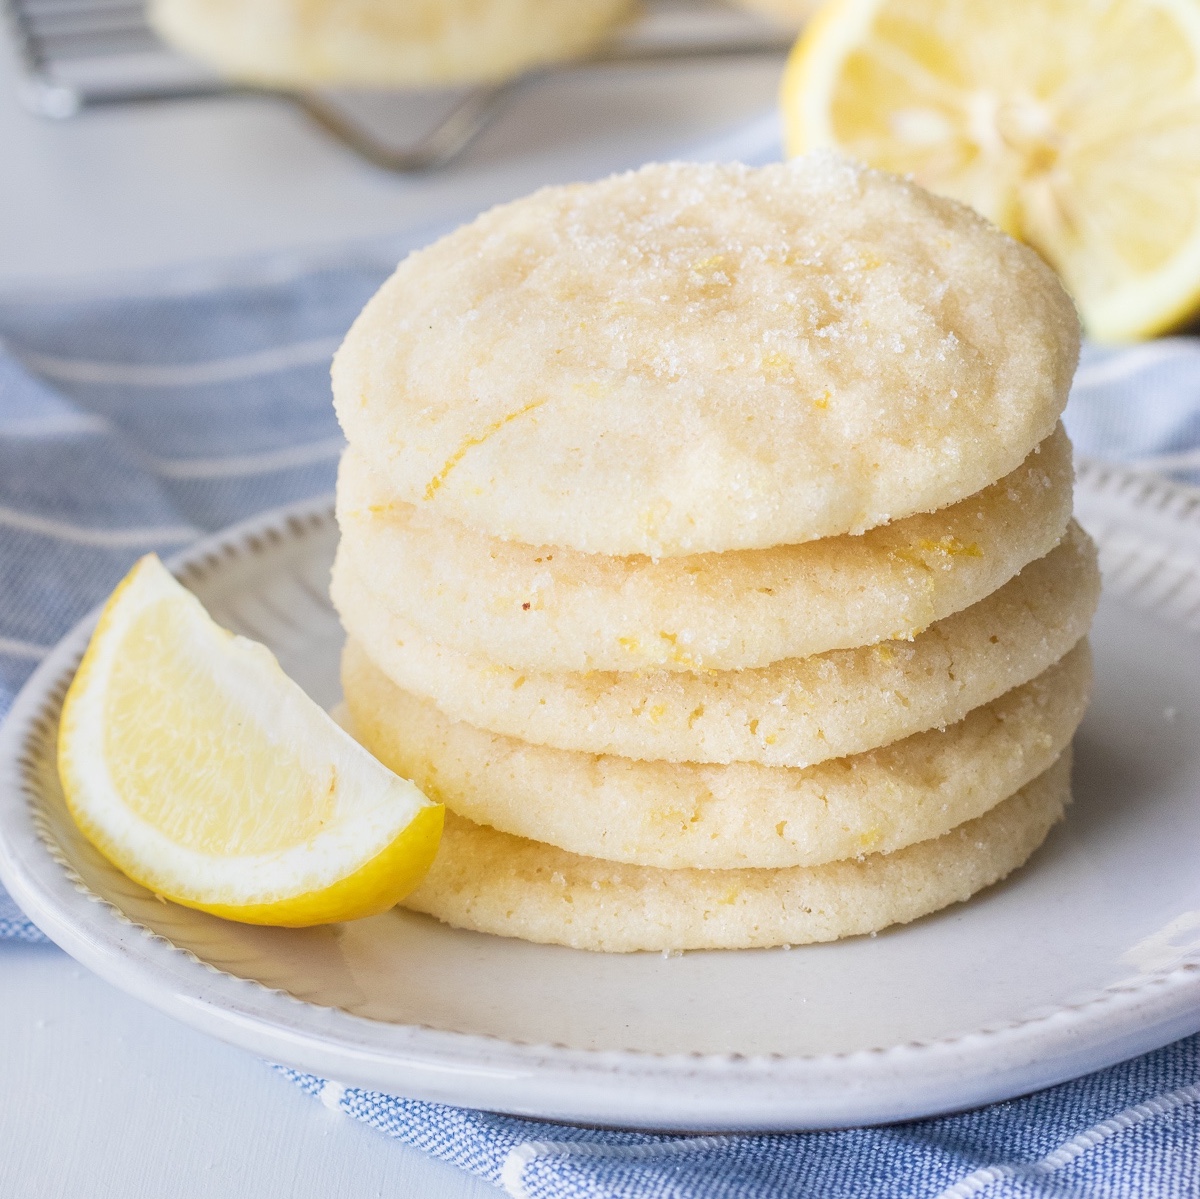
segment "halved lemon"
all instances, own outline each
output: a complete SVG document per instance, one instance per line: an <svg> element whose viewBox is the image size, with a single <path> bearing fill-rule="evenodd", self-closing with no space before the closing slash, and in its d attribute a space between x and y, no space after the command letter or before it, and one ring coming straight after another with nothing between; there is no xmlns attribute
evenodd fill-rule
<svg viewBox="0 0 1200 1199"><path fill-rule="evenodd" d="M167 899L238 921L296 927L350 919L388 910L416 886L432 862L441 836L443 809L379 763L286 676L267 647L222 629L152 554L139 561L109 599L63 705L57 763L69 809L86 838L123 873Z"/></svg>
<svg viewBox="0 0 1200 1199"><path fill-rule="evenodd" d="M791 156L818 146L833 146L872 165L912 177L928 188L970 204L1004 230L1034 246L1061 274L1092 337L1109 341L1132 340L1166 330L1200 310L1200 0L830 0L796 45L785 72L781 97L787 150Z"/></svg>

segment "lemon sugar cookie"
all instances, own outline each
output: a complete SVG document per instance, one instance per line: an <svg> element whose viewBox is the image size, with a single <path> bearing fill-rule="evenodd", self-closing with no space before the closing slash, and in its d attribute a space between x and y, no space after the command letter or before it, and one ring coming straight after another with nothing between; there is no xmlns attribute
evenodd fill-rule
<svg viewBox="0 0 1200 1199"><path fill-rule="evenodd" d="M577 855L477 825L448 812L442 850L423 883L402 905L462 928L597 951L759 948L834 940L908 922L965 899L1007 876L1033 854L1070 803L1070 752L1066 753L1042 775L983 815L940 836L894 852L819 866L774 870L665 870L616 864Z"/></svg>
<svg viewBox="0 0 1200 1199"><path fill-rule="evenodd" d="M1070 442L1060 427L1012 473L949 508L908 518L857 536L844 535L791 546L674 558L611 557L502 541L388 499L353 446L338 473L338 512L343 551L383 605L440 645L528 671L736 669L906 637L985 597L1059 542L1071 516L1073 472Z"/></svg>
<svg viewBox="0 0 1200 1199"><path fill-rule="evenodd" d="M665 868L811 865L874 851L887 852L939 834L987 810L1049 766L1068 744L1085 709L1091 681L1090 653L1085 642L1037 678L975 710L949 728L919 733L886 747L800 769L741 763L718 765L640 761L536 746L446 719L434 706L397 689L351 641L343 660L344 691L354 734L385 764L460 815L519 836L534 838L580 854Z"/></svg>
<svg viewBox="0 0 1200 1199"><path fill-rule="evenodd" d="M631 0L149 0L151 25L170 43L235 79L282 87L328 84L389 87L412 87L502 80L537 65L578 57L595 47L634 9Z"/></svg>
<svg viewBox="0 0 1200 1199"><path fill-rule="evenodd" d="M932 626L912 641L892 641L739 671L616 671L577 673L540 673L518 670L440 647L389 613L343 556L335 563L331 595L349 634L398 687L432 701L448 718L541 745L642 759L718 763L737 761L799 767L881 746L928 728L947 725L1048 668L1086 635L1096 605L1100 581L1094 545L1074 523L1062 543L991 595Z"/></svg>
<svg viewBox="0 0 1200 1199"><path fill-rule="evenodd" d="M333 360L334 405L349 440L370 462L395 498L499 538L602 554L662 557L793 544L847 533L954 504L1013 471L1055 428L1078 356L1078 324L1071 302L1042 260L954 202L824 152L763 168L682 163L653 165L595 183L547 188L492 211L409 257L366 305Z"/></svg>

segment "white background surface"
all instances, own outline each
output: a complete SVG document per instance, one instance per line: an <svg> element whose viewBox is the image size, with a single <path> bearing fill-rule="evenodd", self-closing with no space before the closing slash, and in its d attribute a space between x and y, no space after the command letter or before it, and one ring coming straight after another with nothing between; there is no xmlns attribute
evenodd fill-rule
<svg viewBox="0 0 1200 1199"><path fill-rule="evenodd" d="M229 97L96 109L70 121L50 122L27 115L17 106L10 49L0 30L0 284L73 277L374 237L459 218L547 183L589 178L687 150L773 106L780 60L735 60L716 64L594 70L552 80L519 95L458 162L432 174L402 177L371 167L319 129L289 103L272 97Z"/></svg>
<svg viewBox="0 0 1200 1199"><path fill-rule="evenodd" d="M0 287L15 288L270 251L374 238L462 216L546 182L590 177L687 149L771 107L779 63L760 61L589 74L548 84L520 98L459 163L432 176L396 177L360 162L283 101L244 97L108 109L56 124L28 116L17 106L10 49L0 36ZM53 948L0 945L0 1195L5 1199L326 1199L388 1197L468 1199L498 1192L323 1107L255 1058L207 1039L124 997Z"/></svg>

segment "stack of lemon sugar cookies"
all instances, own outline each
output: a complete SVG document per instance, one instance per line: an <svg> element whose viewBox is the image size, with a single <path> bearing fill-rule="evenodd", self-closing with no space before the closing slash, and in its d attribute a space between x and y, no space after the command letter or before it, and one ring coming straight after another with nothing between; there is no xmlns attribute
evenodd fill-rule
<svg viewBox="0 0 1200 1199"><path fill-rule="evenodd" d="M601 951L759 947L829 940L911 920L967 897L1012 872L1040 845L1070 799L1070 741L1087 703L1091 666L1085 638L1100 587L1093 545L1072 520L1072 450L1058 421L1077 359L1079 330L1072 305L1042 261L964 208L897 178L821 153L772 167L660 164L588 185L550 188L490 212L405 261L362 312L334 361L334 398L349 444L339 474L334 600L348 634L342 673L350 727L371 752L448 807L444 840L431 872L405 905L465 928Z"/></svg>

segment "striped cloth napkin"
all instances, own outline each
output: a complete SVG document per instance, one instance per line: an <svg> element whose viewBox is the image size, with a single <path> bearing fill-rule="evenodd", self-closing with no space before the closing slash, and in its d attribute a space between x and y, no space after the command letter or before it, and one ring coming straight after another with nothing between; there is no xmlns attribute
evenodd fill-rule
<svg viewBox="0 0 1200 1199"><path fill-rule="evenodd" d="M172 552L199 536L269 507L331 490L341 439L329 404L328 361L336 342L395 260L392 254L349 264L267 265L252 271L164 282L153 289L106 296L0 301L0 715L46 650L107 593L142 552ZM732 1199L912 1197L1011 1199L1196 1199L1200 1194L1200 1037L1192 1037L1133 1061L1033 1096L963 1115L879 1129L786 1135L683 1138L583 1130L406 1100L283 1071L321 1102L528 1199ZM1087 348L1067 420L1080 451L1200 482L1200 341L1178 337L1117 353ZM34 941L42 937L0 891L0 938Z"/></svg>

